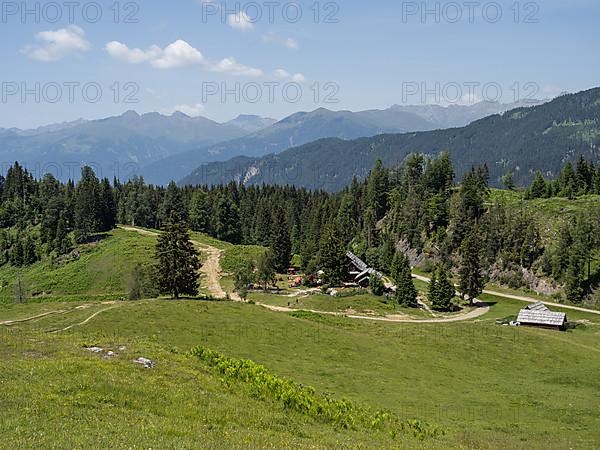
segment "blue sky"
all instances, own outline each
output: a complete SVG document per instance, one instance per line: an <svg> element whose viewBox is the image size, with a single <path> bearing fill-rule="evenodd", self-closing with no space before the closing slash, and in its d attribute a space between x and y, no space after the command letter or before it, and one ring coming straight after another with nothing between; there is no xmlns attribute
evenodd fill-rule
<svg viewBox="0 0 600 450"><path fill-rule="evenodd" d="M81 118L91 119L120 114L129 109L170 113L176 110L221 121L228 120L240 114L256 114L281 119L292 112L321 108L357 110L388 107L393 104L464 103L497 98L505 102L531 95L539 98L552 97L563 91L575 92L600 85L600 35L597 31L600 3L595 0L480 3L471 10L462 2L403 2L346 0L337 4L325 1L276 2L272 24L267 2L215 2L179 0L173 5L163 1L147 0L136 4L110 1L100 2L102 17L92 24L97 10L84 1L73 9L73 21L69 21L69 7L58 1L59 9L42 1L39 12L24 16L20 3L2 2L0 53L3 58L0 128L24 128ZM440 10L422 17L422 6L434 11L437 3ZM217 91L224 89L234 92L223 98ZM295 23L291 20L298 10L303 17ZM125 23L128 13L138 23ZM102 93L97 102L92 102L100 87ZM37 2L24 2L33 11ZM503 16L494 21L498 8L498 4ZM115 24L115 8L118 4L119 16ZM124 102L127 95L137 103ZM431 92L423 98L422 88ZM54 21L58 11L63 19Z"/></svg>

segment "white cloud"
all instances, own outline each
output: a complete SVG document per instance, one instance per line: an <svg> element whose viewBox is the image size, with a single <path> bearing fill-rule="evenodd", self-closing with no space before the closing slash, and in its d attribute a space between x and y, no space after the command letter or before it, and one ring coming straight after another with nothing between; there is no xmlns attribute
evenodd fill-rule
<svg viewBox="0 0 600 450"><path fill-rule="evenodd" d="M130 64L135 64L148 63L158 69L167 69L186 66L199 65L208 70L238 76L259 77L264 75L264 72L260 69L244 65L238 62L232 57L223 59L217 62L213 62L205 60L201 52L193 47L185 41L179 40L162 49L155 45L150 46L145 51L138 48L130 48L125 44L115 41L109 42L106 46L106 51L115 59Z"/></svg>
<svg viewBox="0 0 600 450"><path fill-rule="evenodd" d="M294 74L292 78L292 81L298 83L302 83L306 81L306 79L304 75L300 73L296 73L298 74Z"/></svg>
<svg viewBox="0 0 600 450"><path fill-rule="evenodd" d="M215 72L228 73L233 75L255 77L260 77L265 73L261 70L256 68L249 67L239 63L233 58L226 58L215 64L210 65L209 69Z"/></svg>
<svg viewBox="0 0 600 450"><path fill-rule="evenodd" d="M284 46L290 49L299 49L299 44L297 40L293 38L289 37L287 38L281 37L272 32L261 36L264 43L276 44Z"/></svg>
<svg viewBox="0 0 600 450"><path fill-rule="evenodd" d="M294 39L292 38L288 38L287 40L286 38L284 45L289 48L292 49L297 49L299 46L298 42Z"/></svg>
<svg viewBox="0 0 600 450"><path fill-rule="evenodd" d="M227 16L227 22L232 28L237 29L243 31L248 31L253 30L254 26L251 20L248 16L244 11L241 11L236 14L231 14Z"/></svg>
<svg viewBox="0 0 600 450"><path fill-rule="evenodd" d="M183 40L178 40L165 48L161 56L150 63L155 67L165 69L185 66L197 64L203 62L203 55L196 49Z"/></svg>
<svg viewBox="0 0 600 450"><path fill-rule="evenodd" d="M278 69L274 71L274 76L279 79L287 79L291 77L291 74L285 70L283 69Z"/></svg>
<svg viewBox="0 0 600 450"><path fill-rule="evenodd" d="M54 31L46 31L37 33L34 38L42 44L35 46L29 46L25 47L20 51L24 54L39 61L48 62L60 60L69 55L88 51L91 47L89 43L85 38L85 33L83 29L75 25L71 25L65 28Z"/></svg>
<svg viewBox="0 0 600 450"><path fill-rule="evenodd" d="M298 83L302 83L306 81L306 77L302 74L301 73L297 73L293 75L291 74L287 71L283 69L278 69L273 72L273 74L277 79L284 80L290 80L293 82Z"/></svg>
<svg viewBox="0 0 600 450"><path fill-rule="evenodd" d="M149 61L157 57L162 51L159 47L155 46L150 47L145 51L138 48L131 49L126 45L117 41L112 41L107 44L105 48L109 55L122 62L133 64L137 64Z"/></svg>
<svg viewBox="0 0 600 450"><path fill-rule="evenodd" d="M148 47L145 51L138 48L131 49L126 45L116 41L109 42L106 46L106 51L114 58L120 61L131 64L138 64L148 62L154 67L160 69L167 69L195 65L203 63L204 59L200 51L199 51L183 40L178 40L163 49L155 45Z"/></svg>

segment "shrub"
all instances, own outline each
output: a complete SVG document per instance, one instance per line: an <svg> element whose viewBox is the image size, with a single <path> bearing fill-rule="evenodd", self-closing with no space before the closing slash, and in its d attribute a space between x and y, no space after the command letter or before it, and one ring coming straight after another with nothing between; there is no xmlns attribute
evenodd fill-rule
<svg viewBox="0 0 600 450"><path fill-rule="evenodd" d="M372 411L346 399L335 399L327 395L321 396L312 388L272 374L263 366L257 364L252 361L229 358L217 352L201 347L192 350L192 355L197 357L214 369L226 382L239 381L249 385L252 395L263 400L274 400L282 403L287 408L321 421L334 424L345 429L361 427L367 429L382 430L391 429L392 434L398 430L412 433L415 437L422 439L443 435L444 431L434 426L415 420L401 421L390 412L378 411Z"/></svg>

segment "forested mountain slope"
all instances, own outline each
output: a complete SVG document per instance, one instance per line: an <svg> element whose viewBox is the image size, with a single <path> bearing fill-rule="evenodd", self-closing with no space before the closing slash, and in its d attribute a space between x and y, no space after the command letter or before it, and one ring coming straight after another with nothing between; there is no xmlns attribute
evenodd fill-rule
<svg viewBox="0 0 600 450"><path fill-rule="evenodd" d="M510 171L514 172L517 183L529 183L537 169L550 177L556 175L566 160L575 160L581 155L595 161L600 154L600 87L587 91L562 96L546 104L513 110L504 114L487 117L462 128L403 134L389 134L349 141L338 139L325 139L261 158L238 157L221 164L200 167L183 180L180 184L219 184L234 180L254 185L263 183L284 184L338 191L348 185L354 176L364 179L378 158L388 166L399 165L411 152L432 155L449 150L458 177L473 165L487 164L490 170L491 185L499 185L503 175Z"/></svg>

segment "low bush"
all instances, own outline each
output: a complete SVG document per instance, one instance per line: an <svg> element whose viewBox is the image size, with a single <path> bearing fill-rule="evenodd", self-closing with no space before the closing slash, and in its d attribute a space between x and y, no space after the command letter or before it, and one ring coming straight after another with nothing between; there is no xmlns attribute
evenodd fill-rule
<svg viewBox="0 0 600 450"><path fill-rule="evenodd" d="M200 346L190 352L216 371L223 377L225 382L238 381L248 385L253 396L260 399L281 402L284 407L295 411L326 423L332 423L344 429L354 429L359 427L368 429L388 431L393 434L400 432L408 432L420 439L442 435L445 433L437 427L413 419L402 421L390 412L378 411L374 412L349 400L343 399L335 399L327 395L318 395L314 389L277 376L272 374L263 366L257 364L250 360L228 358L220 353Z"/></svg>

